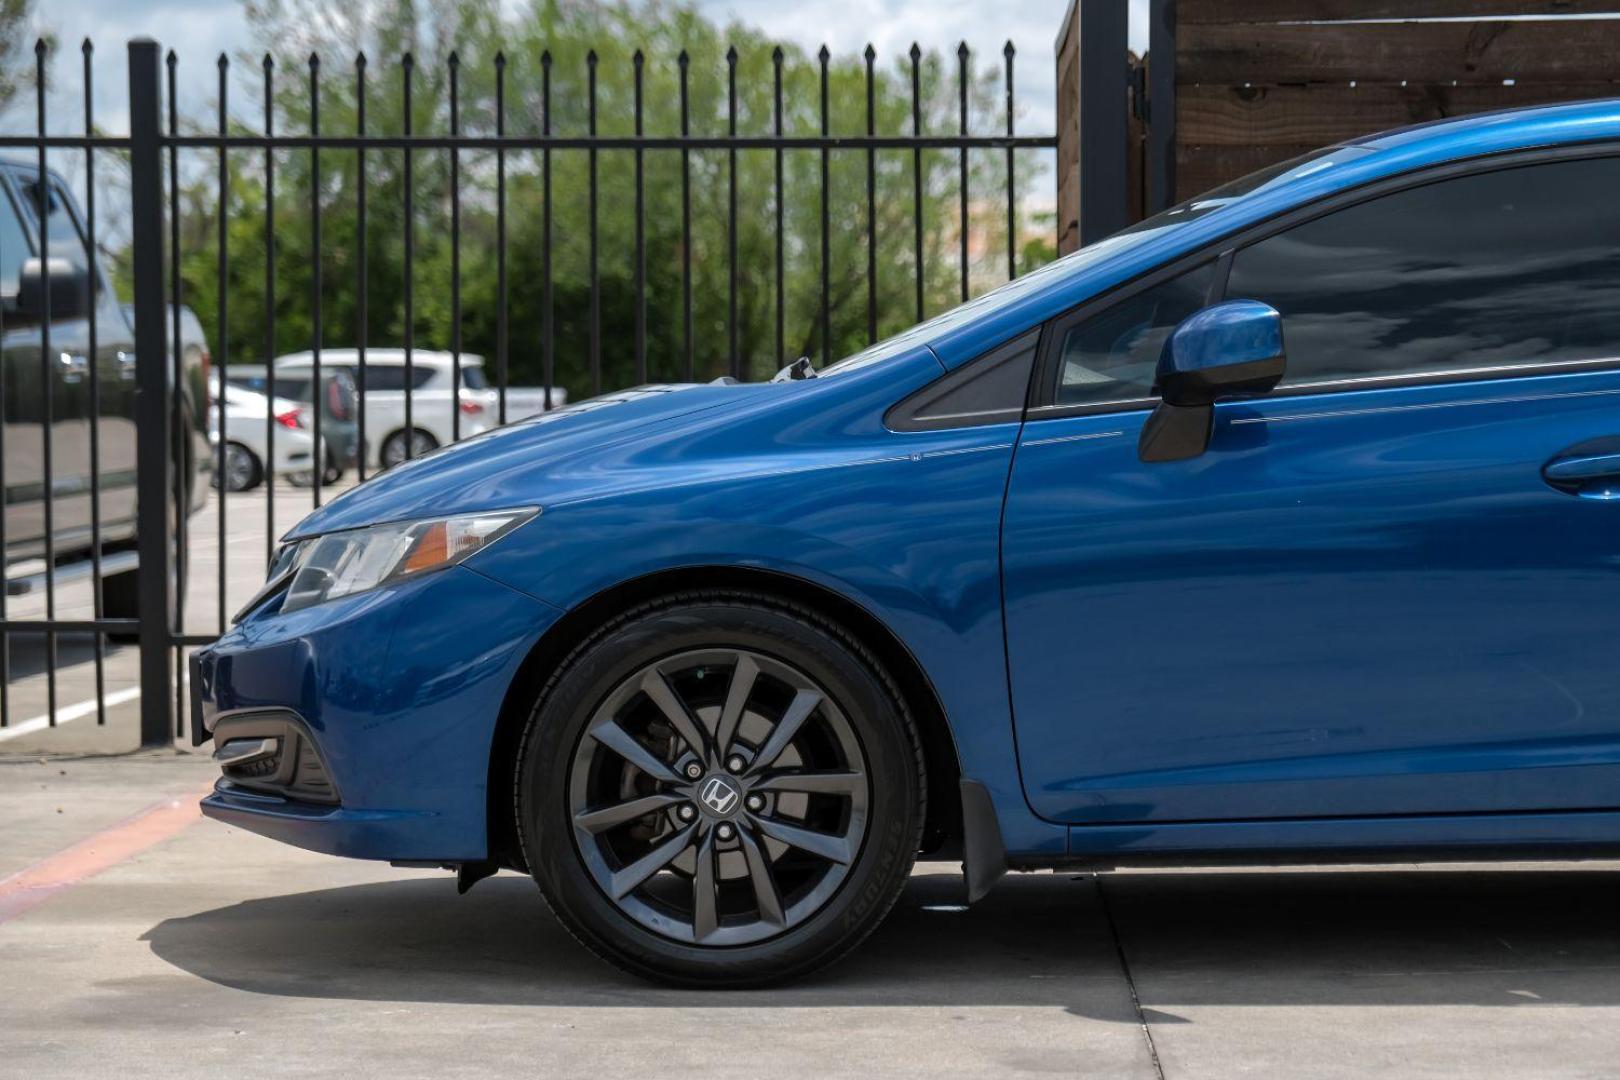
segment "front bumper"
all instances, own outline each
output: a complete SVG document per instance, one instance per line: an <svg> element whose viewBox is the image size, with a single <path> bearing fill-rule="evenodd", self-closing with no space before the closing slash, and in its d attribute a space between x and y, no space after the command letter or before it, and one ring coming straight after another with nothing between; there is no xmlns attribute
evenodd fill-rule
<svg viewBox="0 0 1620 1080"><path fill-rule="evenodd" d="M213 740L217 750L251 736L281 740L277 752L246 769L231 766L201 806L206 815L312 850L373 859L461 862L487 857L487 790L494 733L506 693L523 659L562 612L464 567L453 567L421 578L287 614L254 614L191 659L193 728L199 742ZM326 787L309 782L308 761L318 761Z"/></svg>

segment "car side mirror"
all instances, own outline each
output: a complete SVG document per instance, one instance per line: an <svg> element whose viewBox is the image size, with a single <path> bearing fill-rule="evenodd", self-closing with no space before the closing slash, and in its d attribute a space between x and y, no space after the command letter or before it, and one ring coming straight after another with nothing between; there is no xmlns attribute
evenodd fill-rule
<svg viewBox="0 0 1620 1080"><path fill-rule="evenodd" d="M1181 322L1166 341L1156 369L1155 389L1162 399L1141 431L1138 450L1141 461L1169 461L1197 457L1208 448L1213 424L1213 404L1222 399L1267 393L1281 380L1286 367L1281 316L1272 306L1254 300L1231 300L1202 309Z"/></svg>
<svg viewBox="0 0 1620 1080"><path fill-rule="evenodd" d="M86 317L93 302L91 296L92 281L89 271L64 258L52 257L49 261L49 315L52 322L72 320ZM47 281L44 265L37 256L23 261L20 269L14 313L23 319L36 322L44 318Z"/></svg>

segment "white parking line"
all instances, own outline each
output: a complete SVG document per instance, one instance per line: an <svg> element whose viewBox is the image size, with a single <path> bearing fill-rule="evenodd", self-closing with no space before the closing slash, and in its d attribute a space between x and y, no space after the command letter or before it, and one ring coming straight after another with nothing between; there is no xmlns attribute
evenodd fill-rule
<svg viewBox="0 0 1620 1080"><path fill-rule="evenodd" d="M50 726L50 714L46 713L10 726L0 729L0 742L42 730ZM97 712L97 700L92 698L57 710L55 715L58 726ZM108 708L137 699L141 692L139 687L131 687L104 695L105 704Z"/></svg>

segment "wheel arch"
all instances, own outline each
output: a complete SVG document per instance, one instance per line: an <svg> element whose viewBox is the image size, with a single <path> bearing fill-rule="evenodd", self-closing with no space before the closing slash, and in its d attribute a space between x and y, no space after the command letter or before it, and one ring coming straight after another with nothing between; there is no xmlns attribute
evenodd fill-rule
<svg viewBox="0 0 1620 1080"><path fill-rule="evenodd" d="M488 766L486 815L490 858L501 865L523 869L512 817L513 760L533 701L558 663L601 626L629 607L692 590L738 592L805 608L853 633L868 647L897 684L922 741L927 778L927 810L921 850L930 854L953 851L962 837L959 755L944 707L925 670L899 636L867 609L824 585L778 571L736 566L674 568L615 584L572 608L539 639L522 662L504 698L493 735Z"/></svg>

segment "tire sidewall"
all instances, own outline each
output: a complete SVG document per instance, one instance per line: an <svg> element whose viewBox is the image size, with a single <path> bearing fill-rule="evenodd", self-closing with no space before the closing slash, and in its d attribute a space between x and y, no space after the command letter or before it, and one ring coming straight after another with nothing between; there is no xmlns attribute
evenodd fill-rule
<svg viewBox="0 0 1620 1080"><path fill-rule="evenodd" d="M910 871L920 834L922 782L916 740L898 699L878 672L824 627L779 610L742 602L703 601L651 611L612 629L569 659L537 705L520 753L516 783L520 836L527 861L554 910L589 947L642 974L690 985L756 985L793 976L836 958L866 936L891 906ZM574 839L568 798L570 769L585 727L608 692L651 662L690 650L715 647L745 649L775 657L799 668L833 697L848 718L860 744L872 784L866 835L844 882L823 907L804 922L766 941L734 947L698 947L659 936L619 910L602 892L580 862Z"/></svg>

